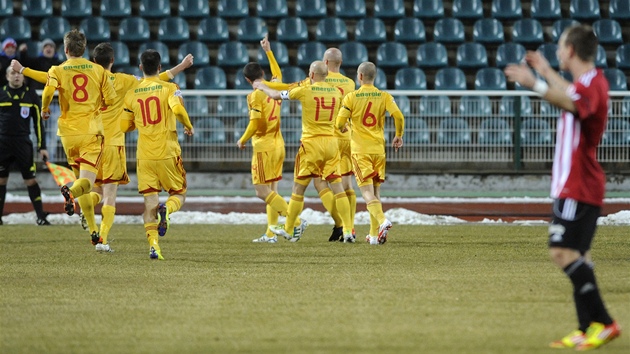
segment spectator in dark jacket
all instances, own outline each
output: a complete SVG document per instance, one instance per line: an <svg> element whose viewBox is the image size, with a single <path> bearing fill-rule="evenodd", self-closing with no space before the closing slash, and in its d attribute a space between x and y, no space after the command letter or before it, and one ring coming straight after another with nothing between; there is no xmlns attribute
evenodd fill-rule
<svg viewBox="0 0 630 354"><path fill-rule="evenodd" d="M20 61L23 66L36 70L46 72L54 65L58 65L62 62L56 52L56 46L55 42L47 38L40 43L40 54L34 58L28 56L28 52L26 46L20 46ZM29 88L36 90L40 90L44 88L44 85L34 80L29 80Z"/></svg>

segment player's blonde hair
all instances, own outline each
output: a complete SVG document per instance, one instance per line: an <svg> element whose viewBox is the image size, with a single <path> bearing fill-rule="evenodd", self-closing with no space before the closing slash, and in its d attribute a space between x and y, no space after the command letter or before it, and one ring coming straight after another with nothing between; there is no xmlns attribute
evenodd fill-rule
<svg viewBox="0 0 630 354"><path fill-rule="evenodd" d="M85 35L77 29L73 29L64 35L64 46L67 52L70 56L77 57L82 57L85 51L87 43Z"/></svg>

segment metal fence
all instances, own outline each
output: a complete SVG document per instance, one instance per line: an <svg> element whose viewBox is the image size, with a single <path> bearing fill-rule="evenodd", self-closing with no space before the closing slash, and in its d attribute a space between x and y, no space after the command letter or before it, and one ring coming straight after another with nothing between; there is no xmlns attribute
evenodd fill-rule
<svg viewBox="0 0 630 354"><path fill-rule="evenodd" d="M529 91L391 91L405 117L404 147L397 153L388 147L388 172L476 172L493 171L506 173L523 171L548 172L553 156L556 122L560 111ZM183 92L185 104L197 133L192 137L184 136L182 126L178 124L183 157L190 168L202 171L230 170L248 171L252 150L238 150L236 142L247 126L248 116L246 96L250 91L232 90L225 91L189 90ZM599 158L607 172L630 173L630 92L611 92L611 107L608 126L598 152ZM301 132L301 107L299 102L282 102L281 127L287 149L287 165L291 165L299 144ZM137 132L127 133L127 155L130 168L135 167ZM49 140L54 160L65 161L60 143ZM394 120L387 117L385 137L389 143L394 135ZM50 130L57 123L54 118L48 121L49 137L55 138Z"/></svg>

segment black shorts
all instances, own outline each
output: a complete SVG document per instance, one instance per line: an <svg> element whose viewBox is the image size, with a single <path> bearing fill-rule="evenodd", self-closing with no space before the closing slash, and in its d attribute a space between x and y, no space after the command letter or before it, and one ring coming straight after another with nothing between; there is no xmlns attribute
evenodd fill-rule
<svg viewBox="0 0 630 354"><path fill-rule="evenodd" d="M549 229L549 247L556 247L567 248L577 250L583 254L590 249L597 225L597 221L601 211L601 207L581 203L571 199L555 199L553 205L553 217Z"/></svg>
<svg viewBox="0 0 630 354"><path fill-rule="evenodd" d="M23 179L30 179L35 178L35 172L36 168L34 161L33 146L32 142L28 136L0 136L0 178L4 178L8 177L11 165L15 165L22 175Z"/></svg>

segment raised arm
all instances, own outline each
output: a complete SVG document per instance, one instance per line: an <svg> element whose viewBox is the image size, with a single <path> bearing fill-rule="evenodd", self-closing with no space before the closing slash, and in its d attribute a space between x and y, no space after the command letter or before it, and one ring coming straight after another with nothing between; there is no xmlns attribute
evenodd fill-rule
<svg viewBox="0 0 630 354"><path fill-rule="evenodd" d="M25 76L43 84L46 84L47 78L47 72L35 70L25 67L17 60L13 59L11 62L10 67L15 71L21 73Z"/></svg>
<svg viewBox="0 0 630 354"><path fill-rule="evenodd" d="M160 73L159 78L164 81L169 81L173 79L177 75L186 69L192 66L194 62L194 58L192 54L188 54L187 56L183 58L181 62L177 65L169 70L167 70L164 72Z"/></svg>
<svg viewBox="0 0 630 354"><path fill-rule="evenodd" d="M288 91L283 91L281 92L271 88L267 86L267 85L260 81L256 81L252 84L254 89L258 89L264 92L271 98L276 100L281 99L285 100L288 99L288 93L284 95L282 93L286 92Z"/></svg>

